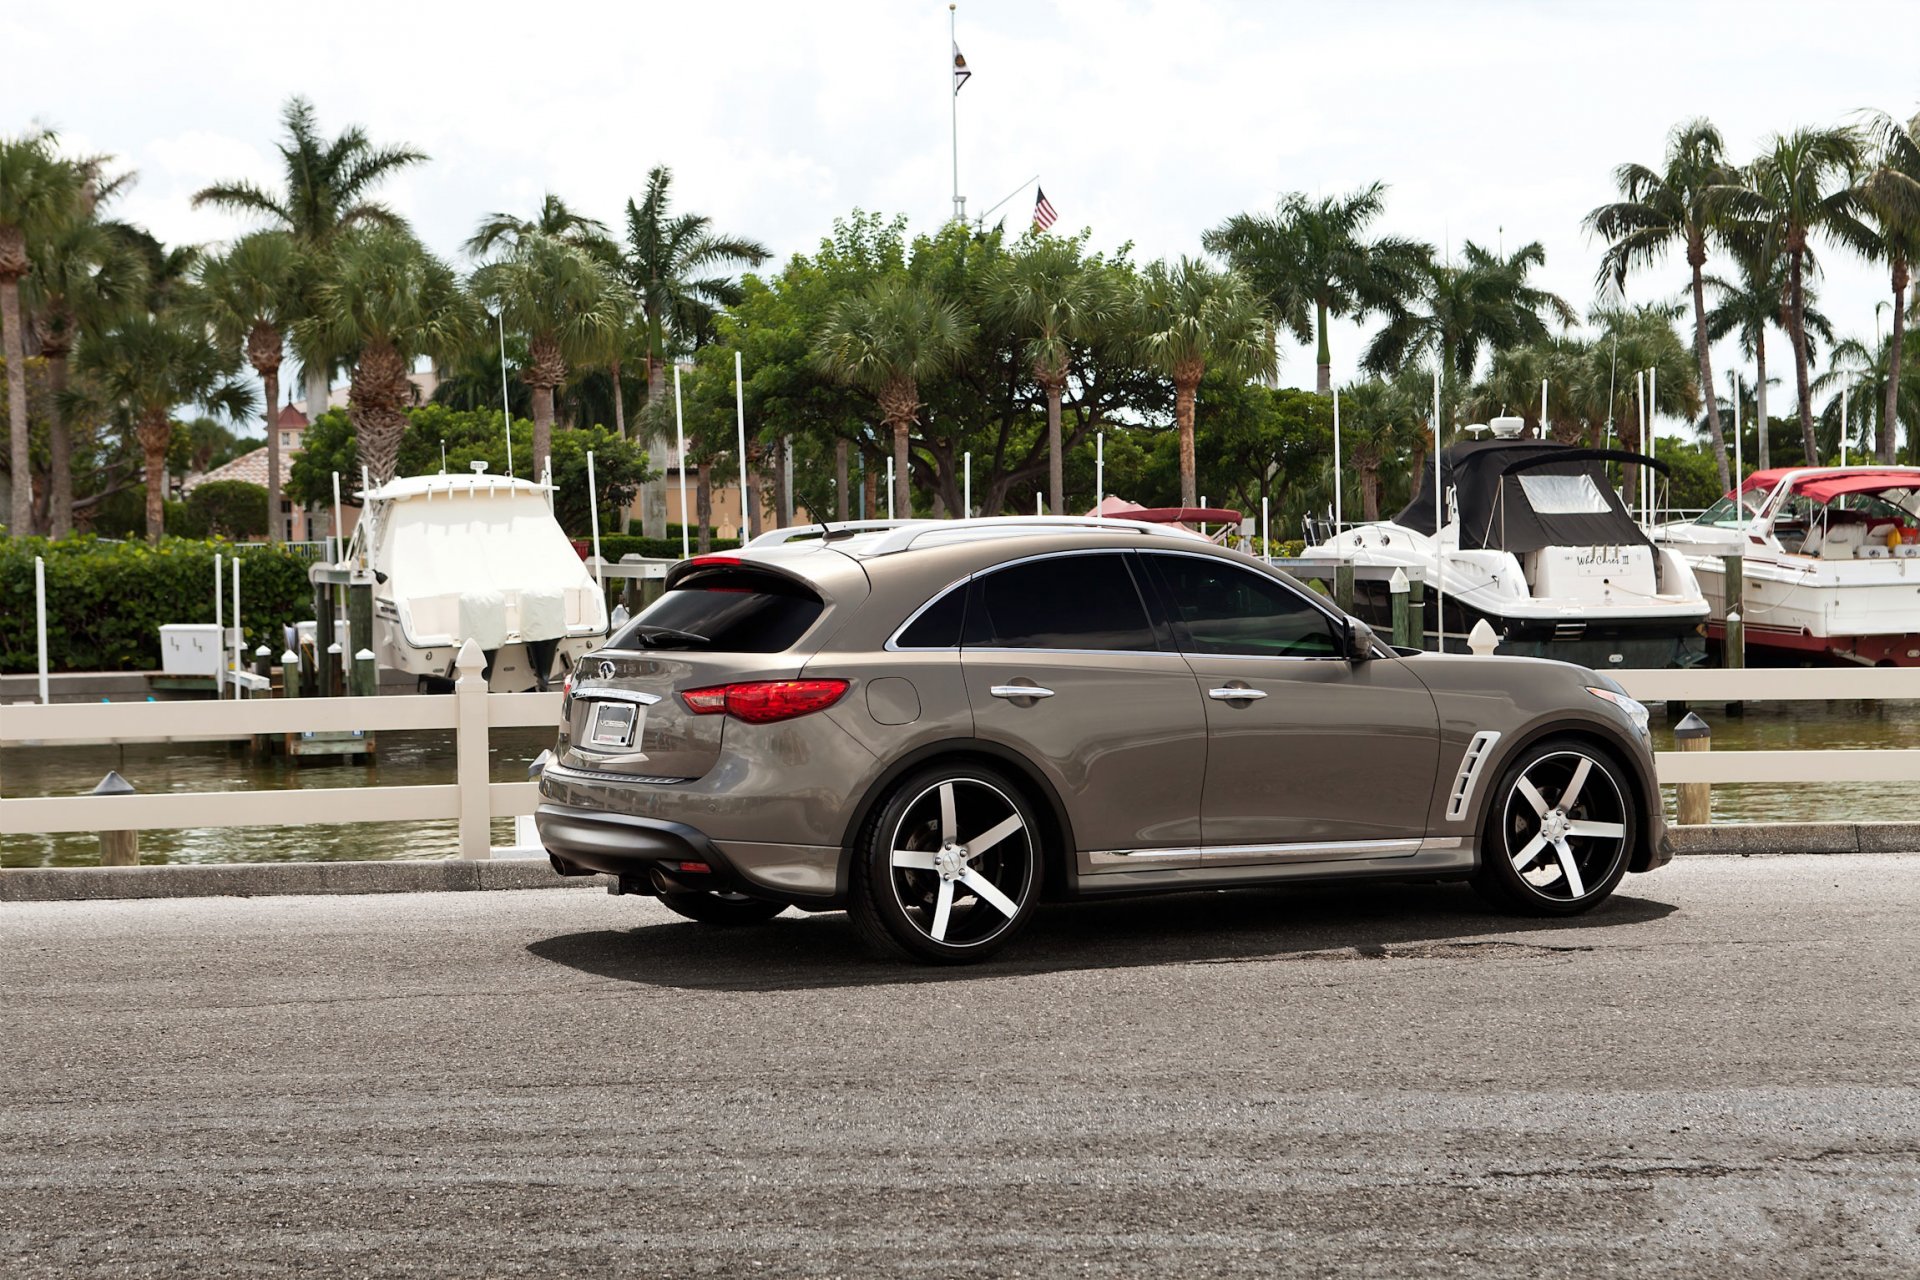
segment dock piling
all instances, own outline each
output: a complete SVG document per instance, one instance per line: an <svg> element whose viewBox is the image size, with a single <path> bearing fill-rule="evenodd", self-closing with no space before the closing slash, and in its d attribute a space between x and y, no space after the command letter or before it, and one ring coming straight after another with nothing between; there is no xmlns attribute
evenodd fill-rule
<svg viewBox="0 0 1920 1280"><path fill-rule="evenodd" d="M1677 786L1677 819L1681 825L1708 825L1711 820L1711 783L1682 783ZM1711 751L1711 727L1696 714L1690 713L1674 727L1674 736L1679 750L1690 752Z"/></svg>
<svg viewBox="0 0 1920 1280"><path fill-rule="evenodd" d="M103 830L98 833L101 866L137 866L139 862L139 832L135 830ZM116 771L109 771L89 794L103 797L135 794L137 789Z"/></svg>
<svg viewBox="0 0 1920 1280"><path fill-rule="evenodd" d="M1394 646L1403 648L1412 646L1411 631L1411 613L1409 607L1410 584L1404 569L1396 568L1390 578L1392 641Z"/></svg>

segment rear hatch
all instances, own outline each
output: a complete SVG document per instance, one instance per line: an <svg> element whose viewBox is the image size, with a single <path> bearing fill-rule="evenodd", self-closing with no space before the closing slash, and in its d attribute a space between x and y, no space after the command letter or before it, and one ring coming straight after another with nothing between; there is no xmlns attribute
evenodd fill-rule
<svg viewBox="0 0 1920 1280"><path fill-rule="evenodd" d="M664 594L612 638L604 648L583 657L572 675L564 705L561 762L568 767L661 781L683 781L703 777L718 762L729 715L714 709L724 702L707 691L734 685L793 680L832 628L837 594L814 577L760 561L708 556L684 563L670 574ZM865 575L845 557L826 552L837 565L850 567L863 588Z"/></svg>

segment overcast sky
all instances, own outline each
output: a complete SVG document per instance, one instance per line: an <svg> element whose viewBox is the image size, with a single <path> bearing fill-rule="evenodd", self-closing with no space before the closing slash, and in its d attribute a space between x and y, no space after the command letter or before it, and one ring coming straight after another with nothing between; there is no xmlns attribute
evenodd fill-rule
<svg viewBox="0 0 1920 1280"><path fill-rule="evenodd" d="M1719 124L1736 159L1749 158L1768 134L1876 107L1905 117L1920 108L1912 3L1435 3L1262 4L1211 0L961 0L957 41L975 75L959 95L959 187L976 214L1037 172L1066 229L1088 227L1100 248L1131 240L1139 257L1198 253L1202 229L1293 189L1332 194L1378 179L1391 184L1385 229L1444 245L1545 243L1545 282L1585 311L1599 251L1580 228L1583 214L1612 195L1609 171L1622 160L1656 162L1673 123L1703 113ZM189 209L190 193L215 179L278 180L278 112L290 93L310 96L328 135L357 122L378 142L410 142L434 157L381 193L449 257L485 211L531 212L547 189L612 223L655 162L673 167L680 202L788 254L813 248L836 216L857 207L905 215L928 230L951 211L948 6L939 0L846 3L496 4L160 5L82 0L68 5L7 5L0 13L0 131L48 123L75 149L112 153L140 175L120 211L170 241L221 242L247 226L228 215ZM1831 252L1823 303L1838 329L1871 338L1886 280L1879 270ZM1687 279L1681 258L1630 281L1630 298L1679 295ZM1336 380L1351 374L1365 335L1345 325L1333 332ZM1311 386L1312 351L1286 349L1283 380ZM1016 230L1031 216L1030 186L1002 210Z"/></svg>

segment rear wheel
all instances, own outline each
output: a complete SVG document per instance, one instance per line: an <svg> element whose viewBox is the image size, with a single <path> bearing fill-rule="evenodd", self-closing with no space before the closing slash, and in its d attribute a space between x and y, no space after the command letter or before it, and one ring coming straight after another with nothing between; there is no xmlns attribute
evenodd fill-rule
<svg viewBox="0 0 1920 1280"><path fill-rule="evenodd" d="M659 895L660 901L671 910L685 917L702 923L733 926L759 924L772 920L786 909L787 904L759 899L733 893L694 890L690 891L662 891Z"/></svg>
<svg viewBox="0 0 1920 1280"><path fill-rule="evenodd" d="M1584 742L1554 738L1527 749L1506 770L1488 816L1481 847L1481 866L1472 883L1488 903L1502 910L1528 915L1567 916L1590 910L1609 897L1626 870L1637 814L1625 771L1610 754Z"/></svg>
<svg viewBox="0 0 1920 1280"><path fill-rule="evenodd" d="M1011 940L1031 915L1041 891L1042 861L1036 817L1019 789L997 772L969 764L931 767L905 780L867 822L855 851L849 913L862 936L881 952L934 963L966 963L984 959Z"/></svg>

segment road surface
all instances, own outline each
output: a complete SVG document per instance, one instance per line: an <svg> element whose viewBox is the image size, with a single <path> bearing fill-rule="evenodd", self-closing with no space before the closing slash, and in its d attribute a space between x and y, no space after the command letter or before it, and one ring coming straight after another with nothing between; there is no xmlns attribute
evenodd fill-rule
<svg viewBox="0 0 1920 1280"><path fill-rule="evenodd" d="M366 1275L1247 1276L1902 1276L1920 1271L1920 856L1685 858L1573 925L1489 917L1458 887L1389 886L1198 895L1048 910L1003 962L960 972L905 968L865 957L842 916L798 916L736 933L680 922L650 901L557 891L0 906L0 1273L9 1277Z"/></svg>

